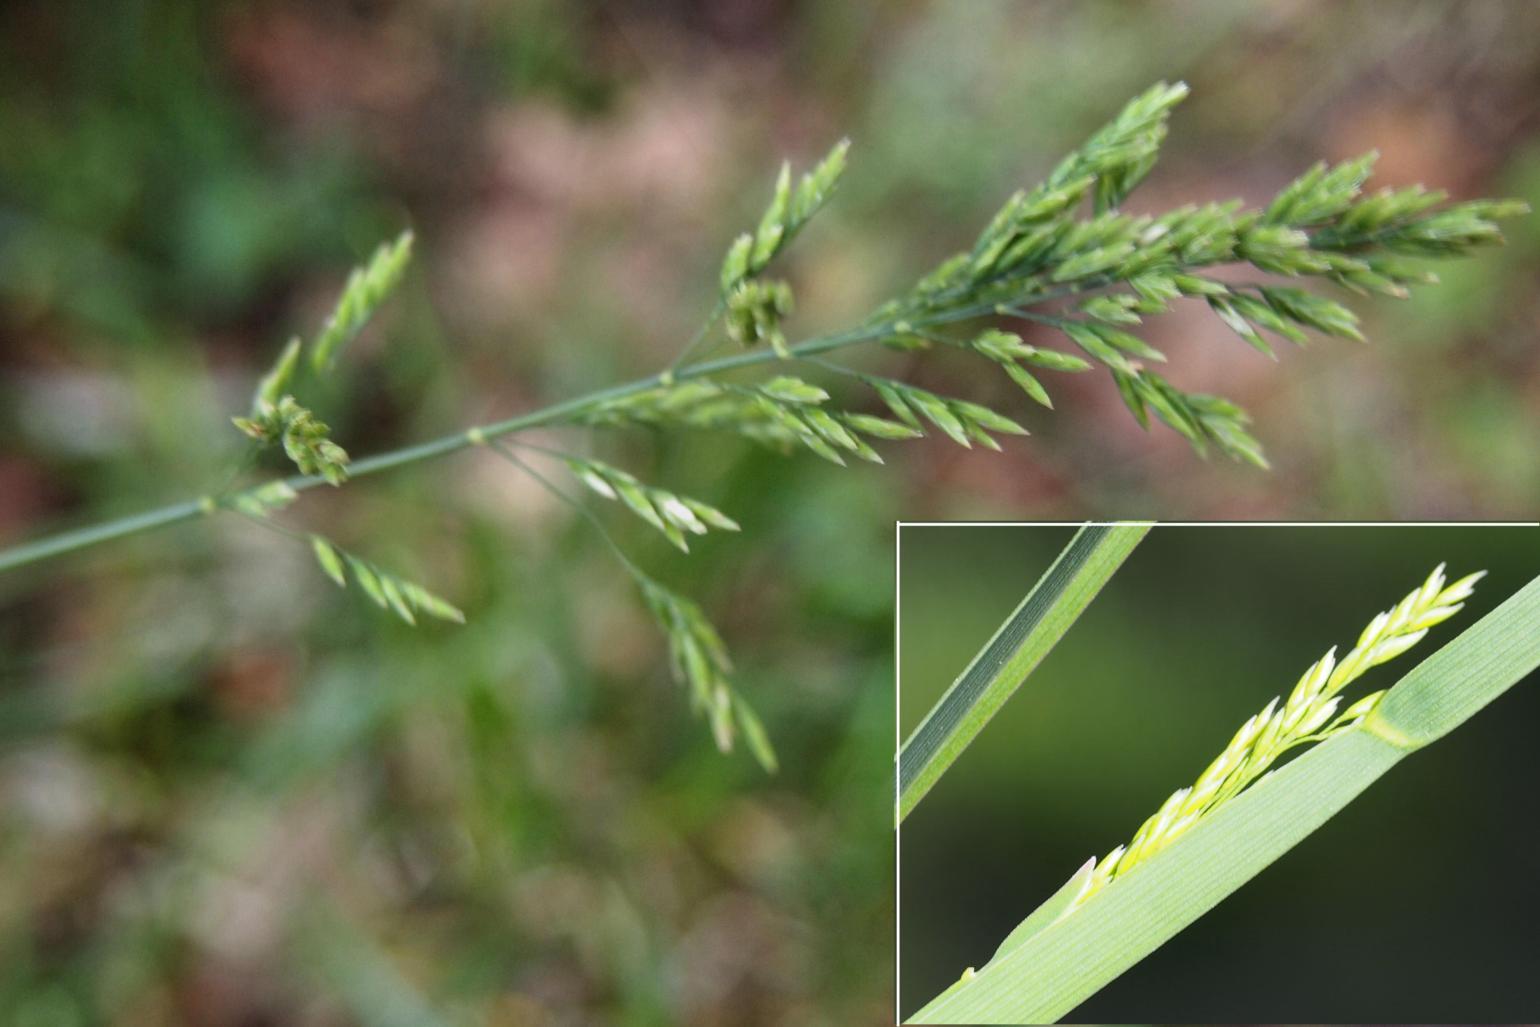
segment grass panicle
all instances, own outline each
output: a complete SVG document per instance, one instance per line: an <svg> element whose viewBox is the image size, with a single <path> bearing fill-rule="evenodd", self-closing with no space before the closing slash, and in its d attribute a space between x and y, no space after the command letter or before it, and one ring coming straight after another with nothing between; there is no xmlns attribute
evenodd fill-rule
<svg viewBox="0 0 1540 1027"><path fill-rule="evenodd" d="M1385 695L1385 690L1373 692L1342 708L1341 691L1371 669L1410 650L1435 626L1458 613L1486 571L1475 572L1447 585L1442 563L1425 580L1391 609L1378 614L1361 633L1356 644L1338 662L1335 646L1303 673L1285 701L1276 697L1243 724L1220 755L1215 758L1192 785L1175 791L1142 825L1127 845L1118 845L1098 862L1087 887L1074 904L1082 904L1111 882L1138 866L1264 774L1279 757L1295 747L1322 741L1363 722Z"/></svg>
<svg viewBox="0 0 1540 1027"><path fill-rule="evenodd" d="M1268 335L1302 343L1307 331L1358 339L1355 316L1345 305L1277 279L1316 280L1355 292L1404 297L1411 286L1432 280L1421 259L1459 257L1502 238L1496 223L1527 209L1512 200L1445 204L1443 194L1418 188L1362 193L1374 156L1308 170L1262 210L1247 211L1235 202L1185 206L1157 215L1127 215L1120 206L1155 166L1172 110L1188 93L1186 85L1159 83L1141 94L1059 163L1042 183L1012 194L967 250L954 254L853 326L793 342L786 326L795 306L791 286L764 274L834 194L847 164L847 140L798 178L783 164L758 223L730 243L718 275L717 301L699 330L668 366L649 376L380 455L353 460L318 413L301 401L307 375L326 374L402 281L413 251L410 231L383 245L349 277L333 311L310 346L291 340L257 384L249 413L233 420L261 448L280 446L300 473L283 480L290 493L392 470L536 428L639 425L725 431L786 451L803 449L835 464L883 461L874 443L918 438L933 431L959 445L1000 448L999 435L1025 436L1028 428L1001 410L877 374L859 373L825 358L836 351L868 343L908 351L947 347L976 355L1007 375L1035 411L1054 406L1047 373L1104 372L1140 424L1163 423L1184 436L1200 455L1213 449L1264 468L1267 462L1245 411L1222 397L1187 390L1150 368L1166 359L1136 331L1145 320L1187 300L1205 303L1250 346L1272 354ZM0 550L0 571L230 509L263 519L277 511L272 480L229 487L189 501ZM682 549L687 535L732 523L712 507L639 483L618 469L592 461L577 473L592 487L598 482ZM1204 273L1223 266L1247 266L1269 278L1247 283ZM1051 330L1063 345L1024 341L1022 327ZM714 351L735 341L742 348L724 357ZM828 387L798 375L832 377Z"/></svg>

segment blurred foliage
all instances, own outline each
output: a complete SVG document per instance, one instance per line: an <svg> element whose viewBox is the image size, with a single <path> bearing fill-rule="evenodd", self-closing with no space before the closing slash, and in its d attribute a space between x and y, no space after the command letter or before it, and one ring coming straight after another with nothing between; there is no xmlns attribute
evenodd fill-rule
<svg viewBox="0 0 1540 1027"><path fill-rule="evenodd" d="M1433 631L1424 658L1529 581L1540 567L1536 528L1476 526L1318 527L1156 527L1039 668L905 822L901 834L901 1007L911 1012L952 982L967 965L982 966L1009 931L1090 857L1128 836L1170 791L1196 776L1248 715L1288 689L1327 646L1349 646L1365 620L1419 583L1433 564L1446 559L1453 572L1491 571L1460 616ZM1314 835L1071 1014L1074 1021L1178 1023L1242 1022L1315 1023L1418 1019L1519 1020L1537 999L1524 941L1540 901L1536 826L1521 815L1531 776L1523 767L1540 704L1540 675L1531 675L1497 703L1378 782ZM1041 526L980 527L910 526L902 529L900 636L901 728L908 733L1056 555L1073 530ZM1375 668L1358 693L1393 685L1412 665ZM1280 974L1308 963L1308 986L1279 987ZM1331 911L1350 904L1357 912L1351 931ZM1459 939L1457 945L1428 945L1429 938ZM1501 852L1502 871L1487 872Z"/></svg>
<svg viewBox="0 0 1540 1027"><path fill-rule="evenodd" d="M498 461L472 454L303 500L292 518L451 597L471 623L411 631L323 580L302 549L219 521L0 579L0 1009L17 1023L493 1022L879 1023L891 1018L889 583L893 518L1108 513L1246 516L1509 514L1530 509L1537 487L1536 229L1517 225L1514 245L1408 307L1366 306L1367 348L1323 344L1274 372L1199 317L1159 339L1198 387L1244 401L1279 463L1273 475L1196 461L1179 438L1139 432L1098 386L1071 393L1001 457L924 442L885 468L841 471L700 437L667 442L598 431L578 441L642 477L720 506L746 529L681 558L613 510L604 514L652 574L704 602L732 645L785 768L768 780L742 755L722 760L686 713L644 612L585 527ZM189 495L223 478L240 439L227 425L287 335L316 327L352 264L407 225L422 247L403 294L353 346L325 418L358 457L653 369L669 358L709 306L730 233L754 217L783 155L805 164L846 133L856 140L840 200L796 245L794 335L848 319L958 244L1008 195L1150 80L1188 78L1196 92L1146 200L1152 207L1228 193L1259 201L1313 161L1381 148L1386 181L1451 183L1457 196L1511 194L1537 201L1537 7L1513 4L1265 2L791 4L784 0L471 3L23 2L0 8L0 543ZM920 375L936 391L977 395L984 386L941 364Z"/></svg>

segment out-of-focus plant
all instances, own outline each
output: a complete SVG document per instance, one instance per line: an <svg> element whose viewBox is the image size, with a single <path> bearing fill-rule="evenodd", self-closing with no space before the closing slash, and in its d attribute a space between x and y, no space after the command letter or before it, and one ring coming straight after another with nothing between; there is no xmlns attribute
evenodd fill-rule
<svg viewBox="0 0 1540 1027"><path fill-rule="evenodd" d="M1362 195L1374 156L1308 170L1263 210L1246 211L1237 202L1182 207L1159 216L1130 216L1119 206L1154 167L1171 110L1188 88L1161 83L1141 94L1034 188L1013 194L967 250L954 255L854 326L790 343L784 326L794 300L790 284L765 273L833 193L846 166L846 141L796 181L785 164L756 228L735 238L721 267L718 300L701 329L668 367L651 376L399 450L353 461L302 398L309 378L324 375L405 273L411 234L383 247L349 279L335 311L315 341L290 341L257 389L250 413L234 423L260 446L281 445L300 473L286 480L222 489L185 503L25 544L0 553L0 571L168 524L229 511L284 532L271 516L305 490L415 463L474 446L486 446L573 503L531 460L554 456L599 495L618 500L683 550L688 535L737 526L713 506L643 483L618 468L518 440L530 428L566 425L652 426L730 431L787 451L802 448L839 465L850 457L881 463L874 443L921 437L932 427L961 446L1000 447L995 435L1026 435L1018 421L984 405L832 362L828 354L866 343L910 352L940 346L967 351L998 367L1038 405L1053 406L1040 373L1106 370L1133 415L1147 427L1151 416L1183 435L1201 455L1213 447L1238 460L1267 466L1245 411L1222 397L1187 392L1150 368L1167 358L1130 329L1186 298L1204 302L1249 345L1272 354L1265 332L1301 344L1308 331L1359 339L1354 314L1342 304L1279 280L1318 279L1357 292L1399 296L1433 277L1411 258L1460 256L1501 238L1496 222L1525 210L1523 203L1483 200L1444 206L1444 194L1419 187ZM767 770L774 755L751 707L729 684L727 650L698 607L626 562L668 640L675 671L725 751L741 733ZM373 601L410 622L419 614L458 620L461 611L429 591L311 535L321 567L340 584L356 583ZM1077 351L1033 346L1006 328L1012 321L1050 325ZM1207 275L1223 266L1247 267L1268 277L1245 283ZM839 400L803 375L857 387ZM860 408L861 389L886 408L887 417ZM734 342L745 351L721 356L718 348Z"/></svg>

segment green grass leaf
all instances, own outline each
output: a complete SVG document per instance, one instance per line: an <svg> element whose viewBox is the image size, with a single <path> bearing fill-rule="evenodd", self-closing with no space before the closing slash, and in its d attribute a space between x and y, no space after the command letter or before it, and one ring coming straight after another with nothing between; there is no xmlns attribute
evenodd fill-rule
<svg viewBox="0 0 1540 1027"><path fill-rule="evenodd" d="M1044 575L913 732L899 753L897 819L901 822L1080 615L1095 595L1148 532L1149 524L1087 525L1082 527Z"/></svg>
<svg viewBox="0 0 1540 1027"><path fill-rule="evenodd" d="M1324 741L1233 798L1127 876L1112 883L1074 910L1011 947L980 971L948 989L906 1022L1041 1023L1056 1021L1228 896L1317 829L1405 756L1454 729L1540 665L1540 578L1535 579L1402 678L1362 725Z"/></svg>

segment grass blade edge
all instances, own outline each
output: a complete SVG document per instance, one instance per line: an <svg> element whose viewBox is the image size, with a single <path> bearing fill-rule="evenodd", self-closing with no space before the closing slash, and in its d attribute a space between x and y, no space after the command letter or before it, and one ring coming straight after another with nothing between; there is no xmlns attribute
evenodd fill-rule
<svg viewBox="0 0 1540 1027"><path fill-rule="evenodd" d="M1149 531L1151 523L1084 524L1038 582L933 707L903 745L898 756L896 822L902 821L1076 620L1101 588Z"/></svg>

